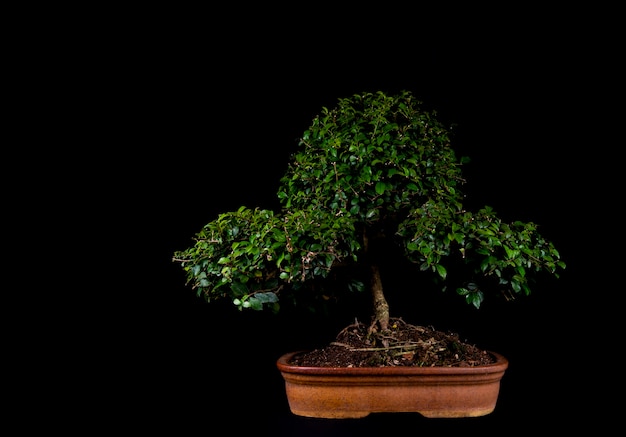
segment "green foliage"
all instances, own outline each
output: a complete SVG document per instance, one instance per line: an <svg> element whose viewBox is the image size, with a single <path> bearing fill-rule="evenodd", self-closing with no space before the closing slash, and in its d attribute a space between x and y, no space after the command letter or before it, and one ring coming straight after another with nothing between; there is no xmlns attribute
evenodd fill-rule
<svg viewBox="0 0 626 437"><path fill-rule="evenodd" d="M531 273L542 271L558 276L558 269L565 267L555 247L540 235L534 223L503 223L488 206L474 213L463 209L461 164L466 160L457 158L450 144L450 132L407 91L391 97L380 92L361 94L339 100L335 109L324 108L304 133L280 183L277 194L282 206L280 213L242 207L238 211L225 213L206 225L196 236L194 245L174 254L174 261L181 263L193 288L208 301L226 297L240 308L279 310L279 301L287 296L297 302L305 286L333 279L332 272L345 264L374 263L380 261L375 249L381 240L390 241L411 261L445 282L453 259L457 259L470 268L471 276L457 292L478 309L489 290L506 290L510 295L529 294ZM359 281L355 279L349 286L360 290ZM490 281L496 286L486 287Z"/></svg>
<svg viewBox="0 0 626 437"><path fill-rule="evenodd" d="M485 207L474 214L440 202L428 201L422 206L411 211L408 217L399 225L398 234L404 238L407 257L412 261L420 263L421 270L431 270L439 275L442 279L446 279L447 270L443 263L445 259L456 256L469 266L474 275L493 279L497 282L498 288L517 294L530 294L529 279L528 272L546 271L558 277L558 268L565 268L565 263L560 260L560 255L552 243L544 239L537 231L537 227L533 222L525 223L519 221L509 224L503 223L489 207ZM478 308L484 299L484 293L476 282L469 282L467 286L458 288L456 292L466 297L466 301Z"/></svg>
<svg viewBox="0 0 626 437"><path fill-rule="evenodd" d="M456 186L462 183L460 166L450 145L449 132L435 119L434 114L422 110L409 92L390 98L380 92L376 94L365 94L339 100L338 106L332 110L324 109L301 138L301 149L293 159L279 189L279 197L287 209L324 209L334 216L348 216L356 223L373 226L403 211L409 210L431 198L459 205L462 197Z"/></svg>
<svg viewBox="0 0 626 437"><path fill-rule="evenodd" d="M217 219L205 225L195 238L195 244L186 250L175 252L174 260L181 263L187 275L199 295L203 295L207 301L217 298L231 298L240 309L249 308L257 310L268 308L279 311L278 295L287 285L296 290L303 284L318 277L325 278L329 273L333 265L359 248L345 245L344 240L351 240L347 235L353 231L351 222L341 219L328 219L323 211L290 211L282 215L276 215L271 211L241 207L238 211L221 214Z"/></svg>

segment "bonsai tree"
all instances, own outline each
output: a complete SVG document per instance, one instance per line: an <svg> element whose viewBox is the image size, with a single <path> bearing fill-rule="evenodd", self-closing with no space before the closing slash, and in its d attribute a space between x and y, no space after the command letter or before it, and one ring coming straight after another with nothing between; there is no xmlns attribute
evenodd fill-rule
<svg viewBox="0 0 626 437"><path fill-rule="evenodd" d="M554 245L541 236L535 223L517 221L506 223L488 206L473 212L464 209L461 167L468 159L458 159L450 143L450 131L407 90L393 96L382 92L362 94L340 99L334 109L323 108L303 134L278 187L279 211L242 206L237 211L222 213L197 233L194 244L185 250L175 252L173 261L181 264L193 289L207 301L228 299L241 310L263 310L278 311L287 304L311 303L310 298L328 299L335 296L338 288L356 294L368 290L371 295L373 312L370 328L382 333L390 328L390 311L381 274L381 263L392 249L420 268L415 270L429 276L444 290L448 287L452 271L460 270L467 275L456 287L456 292L469 304L479 308L488 294L505 291L509 297L530 294L533 277L541 271L557 276L565 265Z"/></svg>

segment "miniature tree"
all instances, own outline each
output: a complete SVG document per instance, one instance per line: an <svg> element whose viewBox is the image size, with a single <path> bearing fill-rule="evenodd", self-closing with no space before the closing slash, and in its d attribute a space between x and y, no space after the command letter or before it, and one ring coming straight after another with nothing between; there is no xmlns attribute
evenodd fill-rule
<svg viewBox="0 0 626 437"><path fill-rule="evenodd" d="M469 275L455 290L470 304L479 308L487 293L506 290L512 297L529 294L534 274L543 271L558 277L558 269L566 267L554 245L541 236L535 223L516 221L505 224L489 206L473 212L464 210L461 167L467 159L458 159L451 145L449 130L408 91L389 96L382 92L363 94L341 99L333 109L324 108L304 133L283 177L277 192L281 207L280 212L243 206L237 211L224 213L204 226L189 249L175 252L173 260L181 264L193 289L207 300L229 299L241 309L279 311L281 301L294 303L309 296L329 296L338 270L351 266L362 266L370 278L351 277L343 284L348 291L370 290L373 301L372 325L383 331L388 329L390 313L380 273L380 261L390 247L395 248L445 289L450 268L463 268Z"/></svg>

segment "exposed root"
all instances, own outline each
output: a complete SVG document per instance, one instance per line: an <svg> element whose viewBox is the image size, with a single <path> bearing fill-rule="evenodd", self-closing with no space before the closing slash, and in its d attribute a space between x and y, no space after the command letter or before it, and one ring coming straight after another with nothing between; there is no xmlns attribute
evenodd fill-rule
<svg viewBox="0 0 626 437"><path fill-rule="evenodd" d="M391 318L388 331L380 332L357 321L341 330L334 341L324 348L315 350L294 358L294 364L312 366L357 367L408 366L473 366L493 363L493 357L475 346L460 341L457 334L445 333L429 328L408 324L400 318Z"/></svg>

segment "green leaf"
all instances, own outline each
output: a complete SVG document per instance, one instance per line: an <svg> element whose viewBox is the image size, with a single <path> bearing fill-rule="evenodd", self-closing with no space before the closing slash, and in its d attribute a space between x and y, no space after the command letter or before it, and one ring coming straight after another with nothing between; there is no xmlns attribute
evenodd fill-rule
<svg viewBox="0 0 626 437"><path fill-rule="evenodd" d="M234 282L231 284L231 288L235 296L241 297L249 293L248 287L246 285L239 282Z"/></svg>
<svg viewBox="0 0 626 437"><path fill-rule="evenodd" d="M436 269L440 277L445 280L447 276L447 272L446 268L442 265L440 264L436 264Z"/></svg>
<svg viewBox="0 0 626 437"><path fill-rule="evenodd" d="M271 292L268 292L264 293L259 293L255 294L255 298L262 303L271 303L278 302L278 298L276 294Z"/></svg>

